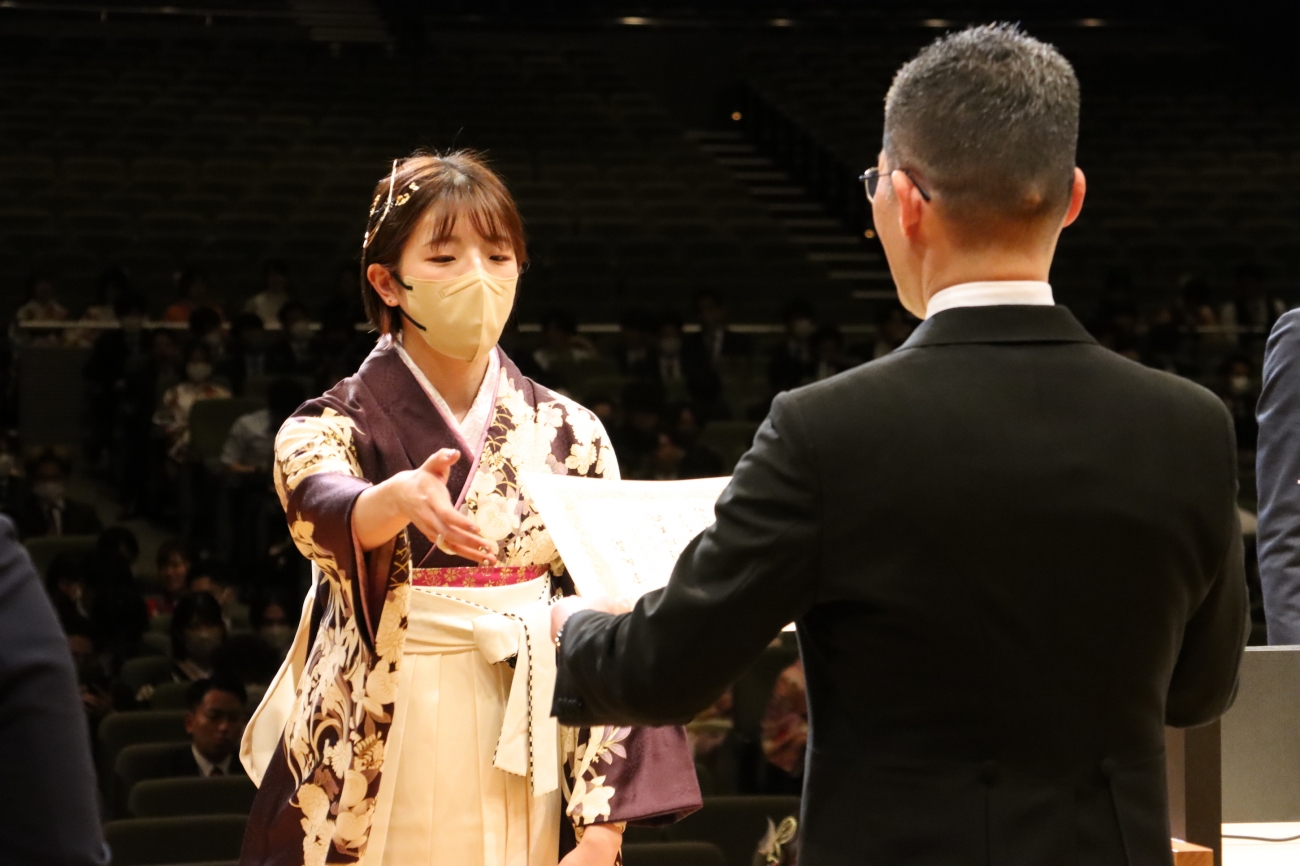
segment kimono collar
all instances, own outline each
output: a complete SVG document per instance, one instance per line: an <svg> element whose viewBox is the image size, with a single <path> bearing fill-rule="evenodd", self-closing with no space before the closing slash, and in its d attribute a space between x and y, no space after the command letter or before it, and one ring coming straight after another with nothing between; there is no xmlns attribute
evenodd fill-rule
<svg viewBox="0 0 1300 866"><path fill-rule="evenodd" d="M457 421L445 399L409 355L399 336L393 339L393 345L398 355L442 416L449 429L458 434L463 441L465 453L477 455L482 450L482 440L494 413L501 366L497 347L490 352L487 370L471 407L463 420Z"/></svg>

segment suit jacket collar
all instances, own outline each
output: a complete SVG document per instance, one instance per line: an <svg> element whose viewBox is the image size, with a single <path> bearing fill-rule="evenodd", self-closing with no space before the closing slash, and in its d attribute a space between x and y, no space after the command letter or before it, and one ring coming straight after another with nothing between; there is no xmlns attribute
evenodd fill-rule
<svg viewBox="0 0 1300 866"><path fill-rule="evenodd" d="M900 348L909 349L940 345L994 343L1096 343L1094 339L1065 306L998 305L992 306L953 308L937 314L923 322Z"/></svg>

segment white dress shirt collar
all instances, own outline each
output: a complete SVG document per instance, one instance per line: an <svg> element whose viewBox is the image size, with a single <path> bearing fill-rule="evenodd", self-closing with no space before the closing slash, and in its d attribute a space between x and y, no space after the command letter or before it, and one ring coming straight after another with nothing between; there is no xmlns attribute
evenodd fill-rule
<svg viewBox="0 0 1300 866"><path fill-rule="evenodd" d="M1001 305L1034 305L1051 306L1055 304L1051 284L1040 281L979 281L954 285L941 290L930 298L926 310L926 319L950 308Z"/></svg>
<svg viewBox="0 0 1300 866"><path fill-rule="evenodd" d="M229 755L221 762L215 763L207 759L193 744L191 748L193 756L199 768L201 776L205 778L211 777L215 770L219 769L221 775L230 775L230 769L231 761L233 756Z"/></svg>

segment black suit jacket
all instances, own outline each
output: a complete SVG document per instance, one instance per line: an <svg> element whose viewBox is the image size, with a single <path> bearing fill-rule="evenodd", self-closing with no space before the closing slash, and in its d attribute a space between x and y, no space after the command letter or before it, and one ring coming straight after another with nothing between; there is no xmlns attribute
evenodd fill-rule
<svg viewBox="0 0 1300 866"><path fill-rule="evenodd" d="M109 861L101 832L89 735L67 642L30 559L17 541L13 524L0 516L0 741L6 744L5 789L0 816L0 861L45 866L101 866Z"/></svg>
<svg viewBox="0 0 1300 866"><path fill-rule="evenodd" d="M801 828L800 864L1143 866L1171 863L1162 726L1208 723L1230 706L1247 629L1247 599L1236 505L1236 456L1231 421L1217 397L1190 382L1140 366L1098 346L1064 307L1005 306L949 310L930 318L896 353L816 384L780 395L716 507L716 523L689 544L665 590L647 594L627 616L577 613L564 630L554 710L562 722L660 724L683 721L710 703L788 621L796 620L806 673L811 729Z"/></svg>

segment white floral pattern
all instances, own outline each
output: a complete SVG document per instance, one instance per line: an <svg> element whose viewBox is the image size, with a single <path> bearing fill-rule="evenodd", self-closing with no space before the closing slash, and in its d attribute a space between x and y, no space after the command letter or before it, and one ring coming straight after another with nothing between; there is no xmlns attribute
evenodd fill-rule
<svg viewBox="0 0 1300 866"><path fill-rule="evenodd" d="M338 557L352 554L322 540L350 533L350 528L316 526L321 517L299 512L295 495L304 481L323 472L363 478L356 450L354 420L327 407L318 415L295 415L284 424L276 440L275 486L287 515L294 544L320 568L324 597L320 622L296 693L295 711L284 731L283 749L296 791L291 803L301 812L304 866L358 862L365 854L384 762L386 740L392 720L409 607L410 547L405 532L395 540L385 600L371 650L363 638L361 618L353 603L353 564L341 567ZM466 493L464 507L486 537L499 543L499 562L506 566L548 565L554 575L564 574L562 563L542 521L518 486L518 472L549 469L557 473L617 477L617 463L598 418L572 400L537 389L536 407L503 368L496 410L479 464ZM627 754L621 744L631 728L596 729L590 733L581 759L570 748L562 756L567 765L584 767L575 780L570 814L579 826L609 817L614 790L597 768ZM580 738L566 733L565 742L576 748Z"/></svg>

